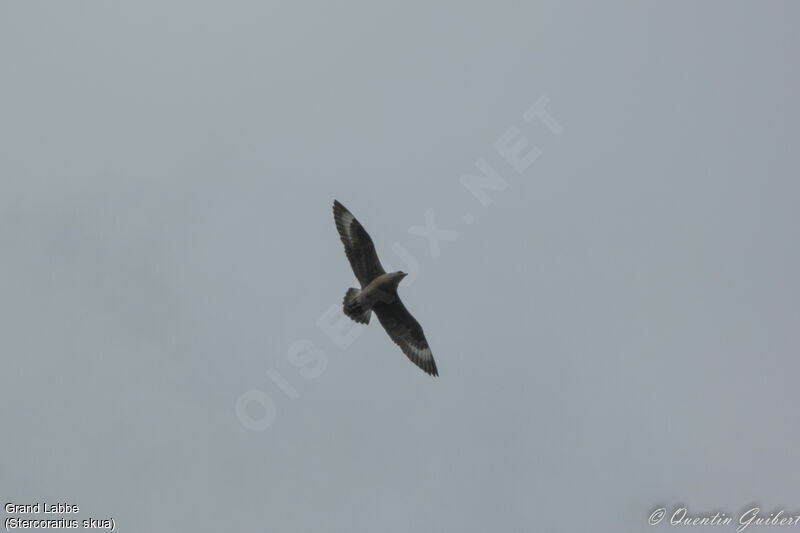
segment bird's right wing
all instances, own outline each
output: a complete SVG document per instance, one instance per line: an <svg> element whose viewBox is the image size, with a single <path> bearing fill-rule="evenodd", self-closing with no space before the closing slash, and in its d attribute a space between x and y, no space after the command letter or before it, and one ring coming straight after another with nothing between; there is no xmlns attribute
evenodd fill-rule
<svg viewBox="0 0 800 533"><path fill-rule="evenodd" d="M438 376L438 371L431 350L420 325L406 308L398 296L389 303L378 303L372 308L384 328L392 339L409 359L427 373L434 376Z"/></svg>
<svg viewBox="0 0 800 533"><path fill-rule="evenodd" d="M333 212L337 229L344 246L347 257L356 276L363 288L380 275L385 274L385 271L379 260L373 243L369 235L355 217L338 201L334 201Z"/></svg>

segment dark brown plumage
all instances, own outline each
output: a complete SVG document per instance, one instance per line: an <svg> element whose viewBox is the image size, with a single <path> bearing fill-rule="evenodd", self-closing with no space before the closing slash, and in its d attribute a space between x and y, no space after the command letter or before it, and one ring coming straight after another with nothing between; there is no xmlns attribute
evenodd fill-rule
<svg viewBox="0 0 800 533"><path fill-rule="evenodd" d="M347 291L343 303L344 313L356 322L368 324L373 310L376 314L380 322L391 338L409 359L430 375L438 376L438 371L429 346L421 326L405 307L397 294L397 285L407 275L402 272L386 273L377 255L372 239L355 217L339 201L334 201L333 208L334 219L347 256L355 275L361 286L361 290L352 288Z"/></svg>

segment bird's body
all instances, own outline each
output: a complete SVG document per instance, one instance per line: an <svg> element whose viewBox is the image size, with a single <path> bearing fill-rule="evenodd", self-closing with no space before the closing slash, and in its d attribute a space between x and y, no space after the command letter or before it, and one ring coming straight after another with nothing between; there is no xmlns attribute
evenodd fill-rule
<svg viewBox="0 0 800 533"><path fill-rule="evenodd" d="M350 288L343 299L343 312L357 323L368 324L373 310L382 325L392 339L412 361L429 374L436 376L438 371L429 346L421 327L405 307L399 297L397 289L400 282L407 274L400 272L386 273L377 256L373 242L363 227L341 203L334 201L333 211L337 229L354 272L361 285L361 289Z"/></svg>
<svg viewBox="0 0 800 533"><path fill-rule="evenodd" d="M397 289L400 282L407 274L402 273L387 273L377 277L371 282L365 288L361 290L361 298L368 303L369 307L382 303L391 303L397 296Z"/></svg>

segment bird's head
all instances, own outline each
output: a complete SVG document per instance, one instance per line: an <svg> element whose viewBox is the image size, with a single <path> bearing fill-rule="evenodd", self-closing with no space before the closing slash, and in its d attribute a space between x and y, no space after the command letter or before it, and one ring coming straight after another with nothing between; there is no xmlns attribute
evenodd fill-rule
<svg viewBox="0 0 800 533"><path fill-rule="evenodd" d="M404 272L400 271L395 271L390 274L391 285L395 287L397 287L402 280L402 279L406 277L408 275Z"/></svg>

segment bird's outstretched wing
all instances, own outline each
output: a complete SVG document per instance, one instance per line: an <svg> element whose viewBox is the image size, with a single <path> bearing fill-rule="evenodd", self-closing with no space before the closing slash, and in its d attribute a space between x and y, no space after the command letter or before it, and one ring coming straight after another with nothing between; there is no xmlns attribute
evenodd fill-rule
<svg viewBox="0 0 800 533"><path fill-rule="evenodd" d="M384 328L395 343L399 345L403 352L414 363L430 375L438 376L438 371L431 350L425 337L421 326L405 307L398 296L390 303L380 303L375 305L373 309Z"/></svg>
<svg viewBox="0 0 800 533"><path fill-rule="evenodd" d="M373 243L369 235L355 217L338 201L334 201L333 212L337 229L344 246L347 257L356 276L363 288L380 275L385 274L385 271L379 260Z"/></svg>

